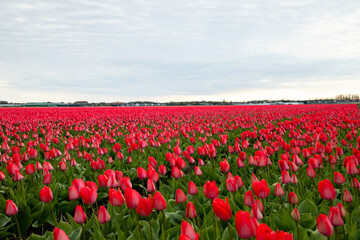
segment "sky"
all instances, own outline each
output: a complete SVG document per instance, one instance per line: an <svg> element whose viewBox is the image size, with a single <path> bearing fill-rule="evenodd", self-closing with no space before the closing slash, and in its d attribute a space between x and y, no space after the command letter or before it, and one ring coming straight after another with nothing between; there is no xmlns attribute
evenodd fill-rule
<svg viewBox="0 0 360 240"><path fill-rule="evenodd" d="M294 100L333 97L339 94L360 94L360 2L356 0L348 1L325 0L321 1L261 0L190 0L172 1L142 0L110 1L71 0L53 1L49 0L13 1L0 0L0 99L12 102L39 102L43 101L66 102L85 100L90 102L135 101L154 101L158 102L175 101L233 101L290 99Z"/></svg>

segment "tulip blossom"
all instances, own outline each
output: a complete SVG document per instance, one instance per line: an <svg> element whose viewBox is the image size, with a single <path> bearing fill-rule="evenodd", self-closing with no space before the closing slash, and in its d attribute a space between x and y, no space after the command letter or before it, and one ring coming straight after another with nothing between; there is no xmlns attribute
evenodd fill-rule
<svg viewBox="0 0 360 240"><path fill-rule="evenodd" d="M254 223L251 218L249 212L245 212L241 210L235 215L235 224L237 232L240 238L250 238L255 236L256 231Z"/></svg>
<svg viewBox="0 0 360 240"><path fill-rule="evenodd" d="M104 224L110 221L110 215L104 206L100 206L99 211L98 209L98 214L97 218L100 224Z"/></svg>
<svg viewBox="0 0 360 240"><path fill-rule="evenodd" d="M45 203L48 203L52 201L53 200L53 196L52 192L50 188L46 186L44 186L40 191L40 200Z"/></svg>
<svg viewBox="0 0 360 240"><path fill-rule="evenodd" d="M216 183L214 180L213 182L207 181L204 185L203 192L208 199L213 199L219 196L219 191L216 185Z"/></svg>
<svg viewBox="0 0 360 240"><path fill-rule="evenodd" d="M187 204L186 210L185 212L185 216L186 218L190 218L191 219L196 217L196 212L195 207L191 201L190 200Z"/></svg>
<svg viewBox="0 0 360 240"><path fill-rule="evenodd" d="M118 190L111 188L109 190L109 203L114 206L119 207L123 205L125 200L123 195L119 189Z"/></svg>
<svg viewBox="0 0 360 240"><path fill-rule="evenodd" d="M83 209L80 205L77 205L75 209L74 219L74 223L75 222L79 224L81 224L85 222L86 220L86 215Z"/></svg>
<svg viewBox="0 0 360 240"><path fill-rule="evenodd" d="M68 236L66 234L63 230L56 227L55 228L53 232L54 240L69 240Z"/></svg>
<svg viewBox="0 0 360 240"><path fill-rule="evenodd" d="M154 209L158 211L162 211L165 210L166 206L166 202L164 198L160 192L156 192L153 197L153 205Z"/></svg>
<svg viewBox="0 0 360 240"><path fill-rule="evenodd" d="M317 219L317 228L319 232L323 235L328 237L332 235L333 233L333 227L328 217L324 214L320 214Z"/></svg>
<svg viewBox="0 0 360 240"><path fill-rule="evenodd" d="M184 219L181 225L181 235L185 235L191 240L198 240L199 238L199 233L195 233L195 232L192 226L186 221ZM184 239L186 239L185 237Z"/></svg>
<svg viewBox="0 0 360 240"><path fill-rule="evenodd" d="M81 188L80 195L83 201L86 205L91 205L95 203L97 198L97 193L96 189L85 186Z"/></svg>
<svg viewBox="0 0 360 240"><path fill-rule="evenodd" d="M177 189L176 191L175 200L176 203L184 203L187 199L186 195L184 193L181 189Z"/></svg>
<svg viewBox="0 0 360 240"><path fill-rule="evenodd" d="M212 206L213 210L217 217L224 221L228 221L231 217L232 216L232 212L227 197L224 202L222 199L216 198L215 198L212 203Z"/></svg>
<svg viewBox="0 0 360 240"><path fill-rule="evenodd" d="M128 187L128 188L125 189L124 193L125 201L127 208L132 209L138 208L137 207L139 202L141 198L141 195L135 190Z"/></svg>
<svg viewBox="0 0 360 240"><path fill-rule="evenodd" d="M320 181L318 185L318 190L320 194L321 198L328 200L334 200L336 196L336 192L334 187L329 179L325 179L324 181Z"/></svg>
<svg viewBox="0 0 360 240"><path fill-rule="evenodd" d="M11 216L16 215L18 213L18 209L14 202L12 200L8 199L6 202L6 204L5 211L6 215Z"/></svg>
<svg viewBox="0 0 360 240"><path fill-rule="evenodd" d="M188 185L188 193L191 195L196 195L198 192L198 190L194 182L192 181L190 181Z"/></svg>
<svg viewBox="0 0 360 240"><path fill-rule="evenodd" d="M291 216L294 221L297 222L300 220L300 213L297 208L294 208L291 213Z"/></svg>
<svg viewBox="0 0 360 240"><path fill-rule="evenodd" d="M267 198L270 192L270 188L269 190L266 180L262 179L264 180L258 181L256 181L252 183L253 190L255 194L258 198L263 199Z"/></svg>

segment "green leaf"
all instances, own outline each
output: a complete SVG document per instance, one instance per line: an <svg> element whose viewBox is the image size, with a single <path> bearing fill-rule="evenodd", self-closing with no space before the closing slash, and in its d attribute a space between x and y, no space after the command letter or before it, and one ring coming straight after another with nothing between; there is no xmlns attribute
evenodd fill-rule
<svg viewBox="0 0 360 240"><path fill-rule="evenodd" d="M313 216L317 216L318 214L318 209L314 202L307 198L303 201L302 200L301 205L300 203L298 211L299 209L300 214L309 213Z"/></svg>
<svg viewBox="0 0 360 240"><path fill-rule="evenodd" d="M359 206L357 207L352 211L351 216L352 222L356 222L359 226L360 224L360 208Z"/></svg>
<svg viewBox="0 0 360 240"><path fill-rule="evenodd" d="M70 224L66 222L57 222L59 223L55 226L58 228L63 230L67 235L71 234L73 230Z"/></svg>
<svg viewBox="0 0 360 240"><path fill-rule="evenodd" d="M28 206L21 204L18 207L19 211L17 215L16 214L20 227L20 228L22 235L26 232L29 227L31 226L33 219L30 213L30 209Z"/></svg>
<svg viewBox="0 0 360 240"><path fill-rule="evenodd" d="M287 214L282 214L276 213L271 215L271 219L272 219L279 229L288 232L292 232L294 231L296 227L294 222L291 217Z"/></svg>
<svg viewBox="0 0 360 240"><path fill-rule="evenodd" d="M326 237L319 232L317 231L319 230L315 230L315 232L314 230L310 236L309 240L327 240L327 237Z"/></svg>
<svg viewBox="0 0 360 240"><path fill-rule="evenodd" d="M80 239L80 237L82 233L82 228L80 227L76 229L70 234L68 234L69 239L71 240L75 240Z"/></svg>
<svg viewBox="0 0 360 240"><path fill-rule="evenodd" d="M305 213L301 215L299 223L300 225L301 226L306 229L312 229L316 224L316 220L315 215L313 218L310 213Z"/></svg>
<svg viewBox="0 0 360 240"><path fill-rule="evenodd" d="M29 238L26 239L29 240L45 240L47 239L43 236L38 235L33 233Z"/></svg>
<svg viewBox="0 0 360 240"><path fill-rule="evenodd" d="M3 214L0 214L0 228L4 227L9 221L10 223L11 218L10 218Z"/></svg>

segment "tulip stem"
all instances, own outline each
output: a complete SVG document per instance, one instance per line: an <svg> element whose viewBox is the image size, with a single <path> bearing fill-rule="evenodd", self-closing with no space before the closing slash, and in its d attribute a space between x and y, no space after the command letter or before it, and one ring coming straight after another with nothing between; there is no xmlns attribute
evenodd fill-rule
<svg viewBox="0 0 360 240"><path fill-rule="evenodd" d="M83 222L81 225L82 229L83 240L86 240L85 230Z"/></svg>
<svg viewBox="0 0 360 240"><path fill-rule="evenodd" d="M14 217L16 222L19 235L19 239L22 239L21 234L20 226L16 216L15 214Z"/></svg>
<svg viewBox="0 0 360 240"><path fill-rule="evenodd" d="M49 203L51 210L53 216L55 221L55 225L57 225L57 219L55 214L53 210L51 202L49 202Z"/></svg>
<svg viewBox="0 0 360 240"><path fill-rule="evenodd" d="M121 204L120 208L121 212L121 221L123 228L124 238L126 239L125 227L125 223L123 213L123 208Z"/></svg>
<svg viewBox="0 0 360 240"><path fill-rule="evenodd" d="M298 239L300 240L299 226L298 221L296 223L297 231Z"/></svg>
<svg viewBox="0 0 360 240"><path fill-rule="evenodd" d="M107 228L107 224L106 221L104 226L105 228L105 232L106 240L108 240L108 233Z"/></svg>
<svg viewBox="0 0 360 240"><path fill-rule="evenodd" d="M164 240L166 240L166 220L165 216L164 211L162 211L163 219L163 226Z"/></svg>
<svg viewBox="0 0 360 240"><path fill-rule="evenodd" d="M149 225L150 229L150 239L152 240L153 238L152 229L151 222L151 218L148 218Z"/></svg>
<svg viewBox="0 0 360 240"><path fill-rule="evenodd" d="M140 234L140 239L143 240L143 238L140 227L139 219L137 213L135 212L137 222L139 234Z"/></svg>
<svg viewBox="0 0 360 240"><path fill-rule="evenodd" d="M338 228L339 227L335 226L335 232L336 240L339 240Z"/></svg>
<svg viewBox="0 0 360 240"><path fill-rule="evenodd" d="M230 236L230 240L233 240L232 232L231 231L231 227L229 221L227 221L229 236Z"/></svg>
<svg viewBox="0 0 360 240"><path fill-rule="evenodd" d="M215 238L217 238L217 233L218 231L217 230L218 226L217 225L216 216L214 212L213 212L215 227Z"/></svg>
<svg viewBox="0 0 360 240"><path fill-rule="evenodd" d="M98 220L96 216L95 210L94 209L92 204L91 206L93 213L94 218L95 216L95 220L97 224L98 229L100 230L100 226Z"/></svg>

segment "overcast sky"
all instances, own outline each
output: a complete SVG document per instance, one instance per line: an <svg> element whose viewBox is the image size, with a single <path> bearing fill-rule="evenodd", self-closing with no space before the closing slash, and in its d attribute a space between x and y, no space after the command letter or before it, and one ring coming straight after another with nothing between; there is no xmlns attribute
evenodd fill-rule
<svg viewBox="0 0 360 240"><path fill-rule="evenodd" d="M360 2L356 0L350 1L288 1L256 1L192 0L170 1L131 0L121 1L65 1L34 0L28 1L0 1L0 99L14 102L37 101L67 101L86 100L96 102L148 100L153 101L206 100L228 100L237 101L259 99L301 99L333 97L339 94L360 93Z"/></svg>

